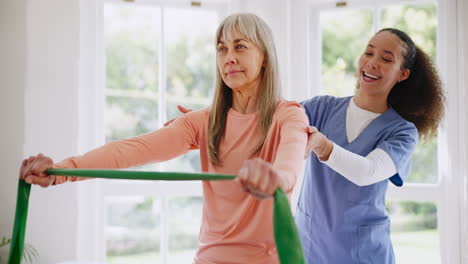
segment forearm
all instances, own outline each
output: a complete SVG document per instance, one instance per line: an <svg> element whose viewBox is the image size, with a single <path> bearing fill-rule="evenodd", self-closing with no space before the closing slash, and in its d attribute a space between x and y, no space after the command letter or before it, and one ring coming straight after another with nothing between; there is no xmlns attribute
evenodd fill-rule
<svg viewBox="0 0 468 264"><path fill-rule="evenodd" d="M306 147L307 141L307 134L304 127L297 127L287 131L289 132L287 136L283 136L277 150L276 157L273 163L273 167L278 173L282 183L282 187L285 192L291 192L295 186L297 177L300 172L303 165L304 157L304 152Z"/></svg>
<svg viewBox="0 0 468 264"><path fill-rule="evenodd" d="M174 128L165 128L133 138L111 142L101 147L97 148L78 157L72 157L53 165L57 168L76 168L117 169L139 166L144 164L168 160L178 156L186 152L188 148L182 135ZM68 181L72 181L83 180L84 178L61 176L57 176L54 184L59 184Z"/></svg>
<svg viewBox="0 0 468 264"><path fill-rule="evenodd" d="M390 156L380 149L375 149L365 157L362 156L349 151L333 143L333 149L328 160L322 162L352 182L359 186L364 186L376 183L389 178L397 173L396 168Z"/></svg>

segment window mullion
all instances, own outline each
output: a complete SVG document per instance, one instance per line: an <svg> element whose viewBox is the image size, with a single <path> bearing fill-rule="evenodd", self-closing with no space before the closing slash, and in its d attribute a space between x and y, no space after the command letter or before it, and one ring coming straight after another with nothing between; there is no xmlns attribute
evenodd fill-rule
<svg viewBox="0 0 468 264"><path fill-rule="evenodd" d="M382 9L381 7L377 7L373 9L373 18L374 32L378 32L381 28L381 17Z"/></svg>
<svg viewBox="0 0 468 264"><path fill-rule="evenodd" d="M169 240L169 225L168 220L169 222L168 215L168 196L165 195L161 197L160 202L161 203L160 210L160 227L161 231L160 236L161 236L160 251L160 257L161 263L165 264L168 263Z"/></svg>
<svg viewBox="0 0 468 264"><path fill-rule="evenodd" d="M158 97L158 128L162 127L163 121L167 118L166 111L166 99L167 71L167 67L165 41L165 32L164 27L165 29L164 23L165 9L161 6L161 20L160 27L159 50L159 62Z"/></svg>
<svg viewBox="0 0 468 264"><path fill-rule="evenodd" d="M436 184L407 183L404 187L401 188L390 185L387 191L387 199L394 201L426 201L439 202L441 197L440 196L442 189L440 185Z"/></svg>
<svg viewBox="0 0 468 264"><path fill-rule="evenodd" d="M165 28L165 8L161 6L160 36L159 41L159 58L158 101L158 128L163 127L163 120L166 120L167 116L167 98L166 94L167 88L167 60ZM168 228L167 205L167 196L162 194L161 199L161 209L160 216L161 220L160 247L160 257L161 263L166 264L168 256ZM163 169L164 165L159 163L159 169Z"/></svg>

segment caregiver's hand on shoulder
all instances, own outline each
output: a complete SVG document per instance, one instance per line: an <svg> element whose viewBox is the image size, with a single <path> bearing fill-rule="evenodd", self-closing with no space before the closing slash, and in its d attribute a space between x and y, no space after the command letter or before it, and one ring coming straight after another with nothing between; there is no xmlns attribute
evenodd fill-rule
<svg viewBox="0 0 468 264"><path fill-rule="evenodd" d="M194 110L190 109L184 107L180 105L177 105L178 110L182 113L182 115L192 111ZM169 125L179 117L175 117L177 118L174 118L170 120L165 123L164 122L164 126L168 126Z"/></svg>
<svg viewBox="0 0 468 264"><path fill-rule="evenodd" d="M328 141L327 137L320 132L318 130L316 127L310 126L307 131L309 133L308 137L308 141L306 149L306 153L305 157L307 157L312 151L320 160L324 161L328 160L331 153L333 149L333 144L329 139Z"/></svg>
<svg viewBox="0 0 468 264"><path fill-rule="evenodd" d="M47 187L52 184L55 180L55 175L49 175L45 173L46 170L53 167L53 160L49 157L42 155L44 154L40 154L36 156L32 156L22 162L19 174L19 179L24 179L27 183L39 185L42 187Z"/></svg>
<svg viewBox="0 0 468 264"><path fill-rule="evenodd" d="M279 174L274 170L273 166L269 163L257 158L258 159L248 160L244 161L243 165L239 172L239 179L245 191L249 193L258 199L265 199L272 198L275 192L278 187L284 189L285 184Z"/></svg>

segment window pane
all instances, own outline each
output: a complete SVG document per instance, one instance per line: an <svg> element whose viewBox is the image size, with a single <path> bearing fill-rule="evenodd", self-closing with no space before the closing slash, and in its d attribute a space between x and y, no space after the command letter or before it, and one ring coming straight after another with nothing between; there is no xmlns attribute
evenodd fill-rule
<svg viewBox="0 0 468 264"><path fill-rule="evenodd" d="M169 8L165 10L165 26L168 68L167 72L168 112L170 117L179 113L169 105L182 103L188 107L196 107L207 106L210 102L210 96L213 91L214 79L216 67L215 64L215 42L214 38L218 23L218 16L216 12L207 10L177 9Z"/></svg>
<svg viewBox="0 0 468 264"><path fill-rule="evenodd" d="M158 43L160 35L160 8L156 7L121 4L112 4L106 3L104 7L104 24L106 59L106 82L105 134L106 142L127 138L149 132L157 128L158 120ZM160 232L158 206L160 201L155 201L151 198L137 197L106 197L106 245L107 263L160 263ZM139 168L149 170L154 169L155 165L149 165ZM131 184L122 179L121 184ZM142 180L143 184L153 184Z"/></svg>
<svg viewBox="0 0 468 264"><path fill-rule="evenodd" d="M164 23L166 36L167 58L168 67L167 72L167 109L168 117L171 118L180 114L176 107L179 104L185 107L197 110L208 106L210 102L210 97L213 93L215 66L215 43L214 39L215 33L218 23L218 14L214 11L204 10L168 8L164 10L165 14L165 19ZM168 162L164 166L166 170L189 171L200 171L199 151L192 151L183 156Z"/></svg>
<svg viewBox="0 0 468 264"><path fill-rule="evenodd" d="M107 141L123 139L146 133L155 129L155 125L157 122L157 117L156 100L150 97L146 98L142 97L138 98L113 93L113 91L108 91L106 98L106 137Z"/></svg>
<svg viewBox="0 0 468 264"><path fill-rule="evenodd" d="M433 61L436 62L436 56L437 14L435 4L425 4L423 5L398 5L390 6L382 10L381 23L383 28L387 27L391 27L399 29L407 33L421 49L431 56ZM421 183L436 183L438 179L437 154L437 140L433 139L426 142L422 141L418 144L413 156L412 169L408 178L408 182Z"/></svg>
<svg viewBox="0 0 468 264"><path fill-rule="evenodd" d="M423 5L396 5L387 7L382 10L381 21L382 28L391 27L399 29L407 33L419 47L420 47L435 60L436 58L436 46L437 24L437 13L435 4L425 4Z"/></svg>
<svg viewBox="0 0 468 264"><path fill-rule="evenodd" d="M198 246L198 237L201 225L202 211L202 204L203 202L202 197L177 197L171 199L169 202L169 216L168 220L170 224L169 233L169 254L168 263L192 263L194 257Z"/></svg>
<svg viewBox="0 0 468 264"><path fill-rule="evenodd" d="M357 79L356 81L355 75L357 71L357 61L373 32L372 11L365 9L361 10L347 10L320 12L320 20L322 35L322 86L321 93L324 94L338 96L346 96L353 95L355 90Z"/></svg>
<svg viewBox="0 0 468 264"><path fill-rule="evenodd" d="M104 10L104 17L106 52L106 106L105 113L106 141L116 140L138 135L155 129L157 125L158 110L157 99L158 69L157 61L160 20L160 9L156 7L114 4L106 4Z"/></svg>
<svg viewBox="0 0 468 264"><path fill-rule="evenodd" d="M107 263L112 264L155 264L160 263L159 250L160 252L160 201L149 197L106 197L106 247Z"/></svg>
<svg viewBox="0 0 468 264"><path fill-rule="evenodd" d="M420 141L417 146L413 154L412 161L412 167L409 175L407 181L414 183L435 183L438 181L437 150L437 137L427 141Z"/></svg>
<svg viewBox="0 0 468 264"><path fill-rule="evenodd" d="M391 236L395 251L396 263L408 264L412 263L439 264L441 263L439 248L439 237L437 227L437 207L435 203L427 202L401 201L403 202L391 202L387 203L387 208L389 212L391 221Z"/></svg>
<svg viewBox="0 0 468 264"><path fill-rule="evenodd" d="M105 114L106 142L131 137L157 129L158 121L158 104L160 88L158 84L158 58L162 12L159 7L121 4L105 4L104 12L106 59L106 105ZM172 118L179 114L176 108L177 103L193 109L201 109L209 104L213 88L215 68L215 47L214 36L218 21L217 12L198 9L186 9L166 8L164 12L164 35L167 72L167 100L166 104L168 116ZM160 263L160 200L140 197L106 197L106 207L107 263ZM198 236L201 222L202 204L202 197L177 197L169 200L169 212L161 216L169 223L169 263L191 263L198 245ZM178 171L200 171L199 151L193 151L183 156L164 164L164 169ZM127 181L119 181L127 185L139 195L137 184L131 184ZM160 169L155 163L138 168L148 170ZM193 193L194 189L185 189Z"/></svg>

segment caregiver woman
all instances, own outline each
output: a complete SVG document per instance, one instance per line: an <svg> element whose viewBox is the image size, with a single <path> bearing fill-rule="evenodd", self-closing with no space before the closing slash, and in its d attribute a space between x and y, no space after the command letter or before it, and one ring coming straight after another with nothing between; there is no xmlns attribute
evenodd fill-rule
<svg viewBox="0 0 468 264"><path fill-rule="evenodd" d="M307 159L305 173L296 213L296 219L304 250L308 263L347 264L359 263L386 264L395 263L393 250L390 238L389 219L385 209L385 195L388 183L387 179L397 186L402 186L409 172L412 154L419 137L429 138L436 134L438 125L443 114L444 97L438 75L428 56L414 44L407 34L395 29L388 28L380 31L371 38L359 60L358 71L358 88L355 97L338 98L330 96L318 96L302 102L309 119L310 128L306 157L311 151L315 154ZM186 113L191 110L180 107L181 112ZM258 165L254 161L250 166Z"/></svg>
<svg viewBox="0 0 468 264"><path fill-rule="evenodd" d="M200 149L201 168L205 172L239 174L238 181L203 181L204 205L199 247L194 262L198 264L227 263L247 263L264 264L279 263L273 236L273 199L260 199L270 197L278 186L290 194L293 189L307 143L307 118L302 107L296 103L286 101L278 97L279 85L276 54L270 29L263 20L252 14L238 14L227 17L218 28L216 36L217 60L215 95L210 107L184 115L167 127L133 138L112 142L78 157L72 157L54 165L61 168L123 168L172 159L194 148ZM44 186L78 180L72 177L46 175L44 171L53 166L52 159L40 155L24 160L19 176L30 183ZM255 168L250 166L255 159Z"/></svg>
<svg viewBox="0 0 468 264"><path fill-rule="evenodd" d="M419 137L429 137L435 135L442 116L444 100L440 80L428 56L416 46L407 34L395 29L382 29L372 37L360 58L358 64L358 88L354 97L339 98L328 96L318 96L302 103L306 110L312 128L307 150L315 153L307 159L303 183L297 207L296 218L304 250L308 263L349 264L386 264L395 263L394 254L390 237L390 223L385 208L385 195L389 181L398 186L402 186L410 170L411 157Z"/></svg>

